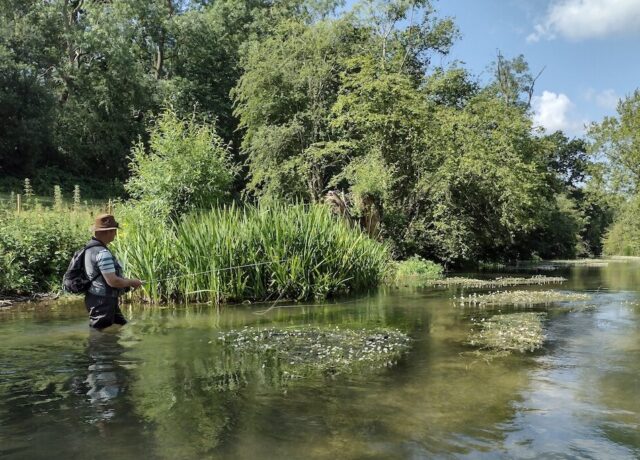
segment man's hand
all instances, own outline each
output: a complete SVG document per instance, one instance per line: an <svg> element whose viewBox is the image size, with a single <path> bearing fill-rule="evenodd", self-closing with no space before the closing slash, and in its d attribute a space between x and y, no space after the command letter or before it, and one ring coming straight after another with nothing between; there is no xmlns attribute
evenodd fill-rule
<svg viewBox="0 0 640 460"><path fill-rule="evenodd" d="M131 286L134 290L142 286L143 285L143 281L138 279L130 279L130 288Z"/></svg>

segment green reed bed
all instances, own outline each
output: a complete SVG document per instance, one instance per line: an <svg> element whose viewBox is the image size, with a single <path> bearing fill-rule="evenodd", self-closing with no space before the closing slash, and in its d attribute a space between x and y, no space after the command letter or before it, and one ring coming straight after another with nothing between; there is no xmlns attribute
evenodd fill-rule
<svg viewBox="0 0 640 460"><path fill-rule="evenodd" d="M325 206L278 206L216 209L188 216L181 221L172 224L127 222L117 243L118 253L131 275L138 276L147 282L142 292L149 301L226 302L290 299L295 300L322 299L375 287L385 275L390 259L388 247L372 240L360 231L333 217Z"/></svg>

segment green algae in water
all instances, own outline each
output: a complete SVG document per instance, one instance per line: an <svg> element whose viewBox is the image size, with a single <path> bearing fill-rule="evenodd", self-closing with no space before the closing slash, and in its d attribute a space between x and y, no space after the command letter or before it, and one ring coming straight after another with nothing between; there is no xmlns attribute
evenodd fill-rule
<svg viewBox="0 0 640 460"><path fill-rule="evenodd" d="M228 353L240 359L248 355L261 362L263 368L269 366L279 369L283 377L292 379L320 375L332 375L358 372L362 373L393 366L405 351L409 349L411 340L406 334L394 329L342 329L338 328L324 329L314 327L289 329L279 328L262 329L246 327L242 329L223 333L219 338Z"/></svg>
<svg viewBox="0 0 640 460"><path fill-rule="evenodd" d="M501 277L490 280L486 280L460 277L452 277L439 280L432 280L426 283L433 286L454 286L478 288L492 288L525 285L534 285L557 284L564 283L568 279L561 277L551 277L540 275L531 277Z"/></svg>
<svg viewBox="0 0 640 460"><path fill-rule="evenodd" d="M500 315L496 315L486 320L482 319L478 323L480 329L472 332L469 337L469 344L484 349L506 352L531 352L538 349L543 345L545 338L543 331L542 323L547 314L528 312Z"/></svg>
<svg viewBox="0 0 640 460"><path fill-rule="evenodd" d="M499 291L481 295L473 294L466 297L462 296L457 299L461 305L475 306L480 307L491 306L514 305L522 305L524 306L542 304L549 304L557 302L566 302L587 301L591 299L590 295L578 293L550 290L545 291Z"/></svg>

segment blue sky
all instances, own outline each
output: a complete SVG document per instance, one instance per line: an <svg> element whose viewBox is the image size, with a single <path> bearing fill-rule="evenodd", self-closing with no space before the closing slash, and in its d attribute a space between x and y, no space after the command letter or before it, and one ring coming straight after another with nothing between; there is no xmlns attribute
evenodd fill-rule
<svg viewBox="0 0 640 460"><path fill-rule="evenodd" d="M488 64L495 60L498 49L506 58L524 54L534 75L544 67L544 71L536 83L534 106L536 122L550 130L562 129L572 136L584 133L583 124L615 114L616 101L640 87L640 0L438 0L433 2L439 16L453 16L463 37L455 44L451 54L443 63L459 60L466 63L465 67L483 80L489 77L486 70Z"/></svg>

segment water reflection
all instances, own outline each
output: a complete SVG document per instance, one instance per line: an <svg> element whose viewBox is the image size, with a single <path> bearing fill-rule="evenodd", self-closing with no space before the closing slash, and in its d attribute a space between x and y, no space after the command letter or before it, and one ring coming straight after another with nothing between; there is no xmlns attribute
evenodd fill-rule
<svg viewBox="0 0 640 460"><path fill-rule="evenodd" d="M85 458L97 452L108 458L142 455L148 447L144 439L130 436L127 431L139 424L128 397L128 385L135 377L130 370L135 368L135 362L126 356L127 349L117 336L100 333L90 334L86 325L86 318L80 304L76 314L54 312L54 321L14 321L0 322L0 333L4 338L0 353L0 458L40 458L61 457ZM39 318L45 314L39 311Z"/></svg>
<svg viewBox="0 0 640 460"><path fill-rule="evenodd" d="M60 457L143 458L493 458L497 457L640 458L640 398L640 318L638 265L611 263L606 268L572 267L562 274L570 278L564 288L593 291L594 311L551 310L545 327L550 340L540 353L496 358L489 361L470 354L466 342L472 316L495 314L497 310L476 310L455 306L450 289L389 289L372 296L323 305L241 305L219 311L208 306L166 308L132 307L127 314L131 322L116 335L89 334L83 305L63 306L49 312L25 309L0 316L0 456L9 458ZM399 328L414 339L411 351L393 368L374 372L326 377L316 375L286 383L278 366L252 357L226 354L216 339L219 332L246 326L270 327L339 326L343 328Z"/></svg>
<svg viewBox="0 0 640 460"><path fill-rule="evenodd" d="M131 377L126 369L119 364L125 349L119 342L119 336L113 333L90 330L87 342L87 355L91 361L87 369L87 377L84 382L87 387L86 395L91 406L95 408L95 417L93 422L97 423L107 421L114 417L116 408L116 399L125 394ZM99 426L104 427L104 423Z"/></svg>

